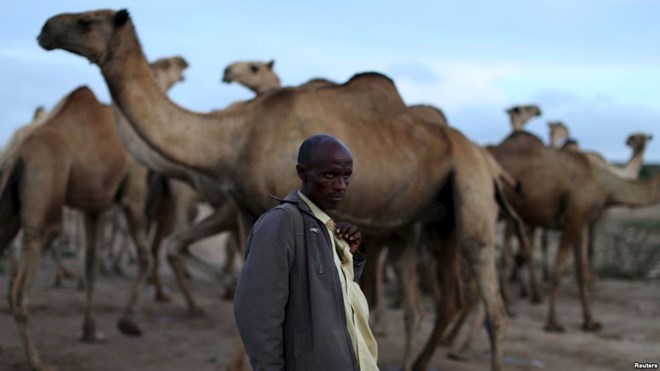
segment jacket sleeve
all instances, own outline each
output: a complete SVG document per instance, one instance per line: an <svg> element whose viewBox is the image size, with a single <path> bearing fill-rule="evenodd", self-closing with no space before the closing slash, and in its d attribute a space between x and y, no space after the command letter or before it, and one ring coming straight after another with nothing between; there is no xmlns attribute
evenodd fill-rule
<svg viewBox="0 0 660 371"><path fill-rule="evenodd" d="M234 315L239 332L254 371L285 370L284 343L284 329L285 311L289 294L289 268L292 262L295 237L294 228L291 218L286 211L277 208L269 211L258 220L253 227L247 242L245 262L240 275L234 299Z"/></svg>

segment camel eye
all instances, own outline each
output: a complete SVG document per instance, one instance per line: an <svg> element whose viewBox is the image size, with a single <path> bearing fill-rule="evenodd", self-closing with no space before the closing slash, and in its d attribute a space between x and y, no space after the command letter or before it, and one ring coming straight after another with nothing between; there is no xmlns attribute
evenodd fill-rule
<svg viewBox="0 0 660 371"><path fill-rule="evenodd" d="M92 19L88 17L84 17L79 19L78 22L79 25L85 28L89 28L93 22L93 19Z"/></svg>
<svg viewBox="0 0 660 371"><path fill-rule="evenodd" d="M259 66L255 65L250 65L251 72L253 73L257 73L259 70Z"/></svg>

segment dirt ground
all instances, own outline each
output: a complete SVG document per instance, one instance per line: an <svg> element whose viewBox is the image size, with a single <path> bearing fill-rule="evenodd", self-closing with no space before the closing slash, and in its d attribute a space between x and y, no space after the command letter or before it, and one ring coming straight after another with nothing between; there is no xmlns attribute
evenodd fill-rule
<svg viewBox="0 0 660 371"><path fill-rule="evenodd" d="M172 303L154 303L152 287L144 288L140 319L145 334L138 338L123 337L114 327L127 299L132 273L129 268L128 277L100 276L97 283L95 310L98 328L108 337L106 343L91 345L79 342L85 294L77 290L75 282L67 282L64 288L56 289L52 287L54 271L50 256L42 258L30 302L30 324L39 351L45 361L65 371L95 370L102 371L133 370L149 371L186 370L222 370L235 350L235 335L231 302L221 300L223 289L202 274L193 274L192 289L206 312L205 316L192 318L187 316L182 298L174 288ZM542 330L547 309L547 301L540 305L533 305L523 299L516 299L512 308L516 315L508 320L504 352L504 370L632 370L634 362L660 362L660 281L625 281L601 279L594 286L592 299L595 317L605 325L599 333L585 333L579 328L582 321L577 287L572 274L563 278L558 309L559 320L566 326L566 334L547 333ZM6 299L0 303L0 370L28 370L13 318L9 313ZM382 370L396 370L400 367L403 350L402 310L390 309L388 313L388 335L378 337L380 355L379 364ZM432 370L489 370L489 350L485 332L481 332L469 362L454 361L447 358L448 349L439 348L432 361ZM195 251L218 263L223 255L218 253L223 237L215 237L196 245ZM428 311L415 335L414 352L420 351L432 327L434 314ZM617 210L611 214L613 218L642 217L660 219L660 207L635 211ZM4 273L0 278L0 297L6 298L7 277ZM171 289L175 285L168 268L164 266L165 282ZM67 259L64 264L77 271L76 259Z"/></svg>

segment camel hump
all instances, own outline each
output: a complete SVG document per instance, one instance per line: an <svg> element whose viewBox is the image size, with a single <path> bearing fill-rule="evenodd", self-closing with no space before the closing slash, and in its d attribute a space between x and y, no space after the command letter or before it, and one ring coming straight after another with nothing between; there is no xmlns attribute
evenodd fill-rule
<svg viewBox="0 0 660 371"><path fill-rule="evenodd" d="M388 85L392 88L396 89L395 86L394 81L387 76L381 73L375 72L364 72L353 75L344 85L366 84L373 85L380 84L384 84Z"/></svg>

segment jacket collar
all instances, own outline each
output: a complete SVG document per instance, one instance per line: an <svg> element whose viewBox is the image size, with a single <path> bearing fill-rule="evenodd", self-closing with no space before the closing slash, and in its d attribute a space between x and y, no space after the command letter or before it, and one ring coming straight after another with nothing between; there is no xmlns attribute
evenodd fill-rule
<svg viewBox="0 0 660 371"><path fill-rule="evenodd" d="M298 207L301 211L306 213L314 217L315 217L307 203L302 200L297 193L299 190L294 190L288 194L284 199L280 198L271 194L269 196L274 199L280 202L281 204L288 203L292 204Z"/></svg>

